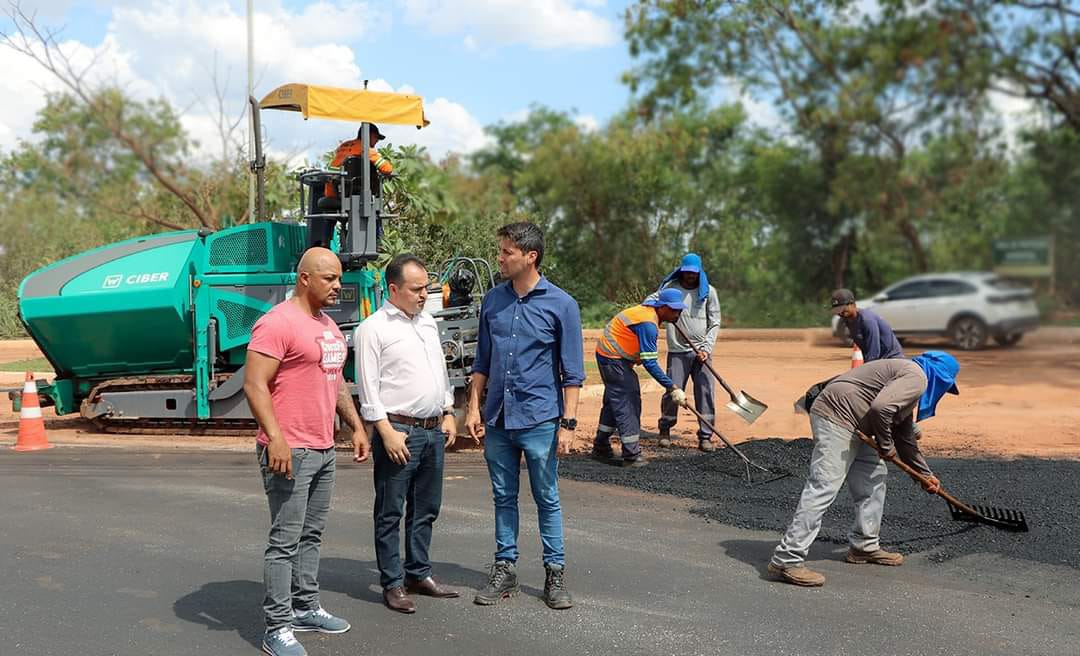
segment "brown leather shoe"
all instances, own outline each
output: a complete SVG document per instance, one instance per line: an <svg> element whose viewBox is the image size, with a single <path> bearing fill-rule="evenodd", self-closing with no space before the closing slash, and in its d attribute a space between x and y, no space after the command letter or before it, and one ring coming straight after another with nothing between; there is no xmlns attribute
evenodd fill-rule
<svg viewBox="0 0 1080 656"><path fill-rule="evenodd" d="M406 589L409 593L438 598L457 598L460 596L459 592L437 582L433 577L430 576L424 579L411 581L406 578Z"/></svg>
<svg viewBox="0 0 1080 656"><path fill-rule="evenodd" d="M407 614L413 614L416 610L415 604L407 594L404 587L397 586L383 591L383 599L386 606L392 610Z"/></svg>

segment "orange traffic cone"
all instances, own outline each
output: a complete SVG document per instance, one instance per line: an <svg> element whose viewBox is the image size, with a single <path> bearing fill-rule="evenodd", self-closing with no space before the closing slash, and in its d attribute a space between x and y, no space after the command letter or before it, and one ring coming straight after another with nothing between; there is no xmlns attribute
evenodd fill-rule
<svg viewBox="0 0 1080 656"><path fill-rule="evenodd" d="M862 353L858 345L853 345L853 349L851 359L851 368L853 369L863 364L864 364L864 358Z"/></svg>
<svg viewBox="0 0 1080 656"><path fill-rule="evenodd" d="M12 448L17 451L32 451L52 448L47 439L36 385L32 372L27 372L21 401L20 422L16 445Z"/></svg>

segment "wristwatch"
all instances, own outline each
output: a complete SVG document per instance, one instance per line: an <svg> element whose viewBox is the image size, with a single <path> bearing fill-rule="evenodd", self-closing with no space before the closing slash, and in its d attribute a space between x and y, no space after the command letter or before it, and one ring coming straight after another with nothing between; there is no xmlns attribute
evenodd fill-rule
<svg viewBox="0 0 1080 656"><path fill-rule="evenodd" d="M576 418L564 418L566 417L560 419L559 424L560 428L572 431L576 430L577 426L577 422Z"/></svg>
<svg viewBox="0 0 1080 656"><path fill-rule="evenodd" d="M442 416L453 416L455 413L453 409L444 409L442 413Z"/></svg>

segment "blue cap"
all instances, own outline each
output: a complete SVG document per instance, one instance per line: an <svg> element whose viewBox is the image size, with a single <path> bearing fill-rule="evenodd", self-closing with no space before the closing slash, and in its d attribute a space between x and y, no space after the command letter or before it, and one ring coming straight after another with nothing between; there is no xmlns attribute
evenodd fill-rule
<svg viewBox="0 0 1080 656"><path fill-rule="evenodd" d="M658 307L665 306L674 310L684 310L686 307L683 301L683 293L677 289L671 288L667 288L659 292L658 298L644 301L642 305L653 307Z"/></svg>
<svg viewBox="0 0 1080 656"><path fill-rule="evenodd" d="M702 262L700 256L694 253L688 253L682 258L680 266L677 270L678 273L700 273L702 270Z"/></svg>

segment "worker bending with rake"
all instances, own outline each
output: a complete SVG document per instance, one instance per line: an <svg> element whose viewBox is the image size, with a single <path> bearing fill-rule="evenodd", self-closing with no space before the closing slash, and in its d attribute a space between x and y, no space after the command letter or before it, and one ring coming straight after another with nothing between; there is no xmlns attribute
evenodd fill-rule
<svg viewBox="0 0 1080 656"><path fill-rule="evenodd" d="M640 438L641 395L638 379L634 367L639 363L664 388L675 404L682 405L686 402L686 395L659 366L657 347L659 324L677 321L685 306L682 292L669 288L639 305L623 310L607 324L596 348L596 358L604 389L603 404L592 453L593 459L634 467L644 466L648 461L641 455ZM620 437L622 456L621 462L615 458L609 439L617 431Z"/></svg>
<svg viewBox="0 0 1080 656"><path fill-rule="evenodd" d="M769 573L788 583L808 587L824 585L825 576L804 566L805 558L820 529L824 515L846 480L855 506L855 519L849 534L850 547L844 561L854 564L902 565L903 555L882 550L878 541L886 491L886 459L897 457L927 479L923 486L928 493L936 493L941 486L922 456L917 442L920 432L914 423L934 416L937 403L946 392L959 394L954 381L960 367L955 358L945 352L931 351L911 359L887 359L872 361L814 387L798 403L809 412L814 443L808 475L794 517L768 565ZM860 440L859 433L874 437L876 450Z"/></svg>

